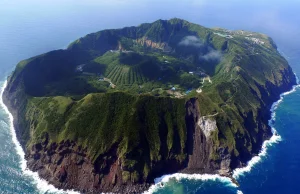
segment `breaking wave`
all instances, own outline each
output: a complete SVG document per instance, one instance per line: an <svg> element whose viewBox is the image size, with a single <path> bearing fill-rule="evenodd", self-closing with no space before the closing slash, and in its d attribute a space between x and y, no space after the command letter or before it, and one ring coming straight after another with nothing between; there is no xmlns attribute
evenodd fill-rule
<svg viewBox="0 0 300 194"><path fill-rule="evenodd" d="M271 128L273 134L271 138L263 143L262 148L259 154L255 156L249 161L245 167L235 169L233 172L233 178L237 179L241 176L245 176L245 173L250 172L253 167L263 159L267 154L267 149L273 145L281 141L282 139L273 126L276 118L276 112L275 112L279 105L283 100L284 96L288 95L296 91L296 89L300 87L298 78L296 75L297 83L298 85L293 86L291 90L280 95L280 99L272 104L270 111L271 111L271 118L268 123ZM170 175L165 175L161 177L154 180L155 184L150 187L148 191L144 192L144 194L148 194L153 193L163 186L167 182L171 179L177 180L178 181L182 179L198 180L205 181L209 180L218 181L229 185L233 187L237 187L237 185L233 183L231 179L227 177L219 176L221 175L199 174L186 174L177 173ZM242 190L237 190L237 194L243 194Z"/></svg>
<svg viewBox="0 0 300 194"><path fill-rule="evenodd" d="M25 158L25 154L22 147L17 139L16 133L13 124L13 117L6 106L3 101L3 93L7 85L7 81L5 81L2 86L1 89L0 104L4 110L8 115L9 119L9 126L12 139L13 142L15 146L16 151L20 158L19 164L23 174L26 176L31 177L38 190L42 193L56 193L63 194L67 193L72 194L76 194L79 192L72 191L70 190L66 191L55 188L54 186L49 184L46 180L42 179L39 177L37 172L34 172L28 169Z"/></svg>
<svg viewBox="0 0 300 194"><path fill-rule="evenodd" d="M297 80L297 84L299 84L294 86L293 87L290 91L283 93L280 95L280 99L272 104L270 111L271 111L271 118L268 123L271 128L273 136L268 140L264 141L262 148L260 152L257 156L255 156L249 161L245 167L235 169L233 172L233 178L238 179L240 175L241 176L243 176L246 174L244 173L250 172L253 167L262 160L262 158L266 156L267 154L267 149L273 145L281 141L282 139L280 135L279 135L274 127L274 123L276 119L276 110L281 102L283 101L284 96L288 95L296 91L296 89L300 87L298 78L295 74Z"/></svg>
<svg viewBox="0 0 300 194"><path fill-rule="evenodd" d="M174 180L178 181L183 179L194 180L208 181L207 180L219 181L223 183L229 185L227 186L237 187L237 185L232 182L230 178L222 176L215 174L190 174L174 173L176 174L167 175L157 178L154 180L155 184L150 187L148 191L144 192L144 194L150 194L155 192L159 189L163 187L165 182L166 183L170 181L170 180Z"/></svg>

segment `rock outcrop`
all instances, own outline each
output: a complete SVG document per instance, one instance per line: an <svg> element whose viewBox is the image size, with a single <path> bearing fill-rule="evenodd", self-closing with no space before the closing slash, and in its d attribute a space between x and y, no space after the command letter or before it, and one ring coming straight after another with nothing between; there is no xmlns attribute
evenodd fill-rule
<svg viewBox="0 0 300 194"><path fill-rule="evenodd" d="M48 142L47 134L45 139L43 143L33 145L30 150L28 150L26 154L27 164L30 169L39 173L39 175L57 187L65 189L74 189L83 193L97 193L102 192L125 193L140 193L148 189L151 183L136 183L126 180L125 182L122 178L122 162L117 158L115 149L110 151L106 156L102 156L93 163L86 150L72 141L63 141L58 144ZM104 158L108 158L105 161ZM103 168L100 166L106 166Z"/></svg>
<svg viewBox="0 0 300 194"><path fill-rule="evenodd" d="M44 178L57 187L65 189L74 189L86 193L108 192L123 193L140 193L148 189L153 182L155 176L145 182L141 180L135 180L130 173L128 178L124 179L124 168L122 159L118 158L117 149L117 145L112 147L111 150L104 155L100 155L94 162L88 155L87 149L77 145L76 142L67 140L59 143L50 143L48 134L44 134L43 140L40 144L35 144L26 151L26 156L28 167L34 171L38 172L40 176ZM199 103L195 97L186 102L186 114L185 118L187 127L187 156L180 166L176 161L169 163L169 167L173 166L172 170L162 171L154 175L161 176L169 172L196 173L221 173L222 175L229 176L230 168L230 154L224 150L219 151L223 154L221 160L215 161L210 157L214 150L214 143L208 131L212 132L212 127L216 127L216 122L212 119L208 119L201 116L199 108ZM200 122L204 122L204 125L199 125Z"/></svg>
<svg viewBox="0 0 300 194"><path fill-rule="evenodd" d="M145 47L151 48L154 49L162 50L164 52L171 52L172 50L172 49L168 44L167 42L159 42L151 41L153 40L146 38L148 37L145 37L135 40L135 42Z"/></svg>

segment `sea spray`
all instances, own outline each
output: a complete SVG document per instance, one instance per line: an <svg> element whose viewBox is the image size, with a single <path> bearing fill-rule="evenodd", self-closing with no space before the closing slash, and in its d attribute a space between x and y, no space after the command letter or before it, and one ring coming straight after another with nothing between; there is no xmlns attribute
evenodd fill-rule
<svg viewBox="0 0 300 194"><path fill-rule="evenodd" d="M279 136L276 130L273 126L276 118L276 112L275 112L279 105L283 100L284 96L288 95L296 91L297 88L300 87L298 78L295 74L297 82L298 85L293 86L293 87L290 91L283 93L280 95L280 99L272 104L270 111L271 111L271 118L268 122L268 123L271 128L272 134L273 134L271 138L268 140L264 141L262 148L260 152L257 156L255 156L248 162L246 166L242 168L238 168L233 171L233 178L238 179L240 175L241 176L245 175L246 172L250 172L253 167L262 160L262 158L266 156L267 154L267 149L272 146L272 145L281 141L282 139L280 135Z"/></svg>
<svg viewBox="0 0 300 194"><path fill-rule="evenodd" d="M43 193L57 193L61 194L65 193L76 194L79 192L71 191L66 191L60 190L51 185L45 180L39 177L37 172L34 172L28 169L25 158L25 154L19 142L18 142L16 134L13 123L13 117L6 106L3 102L3 93L7 85L7 81L5 81L1 89L0 104L8 115L9 117L9 125L12 138L14 145L15 145L16 151L20 158L20 166L23 174L27 176L32 177L39 191ZM207 180L219 181L223 183L233 187L238 187L231 180L230 178L222 176L215 174L214 175L210 174L187 174L177 173L170 175L165 175L159 178L155 179L155 184L150 187L148 191L144 192L145 194L149 194L154 192L164 185L162 184L167 182L171 179L179 180L183 179L198 180L206 181ZM242 194L242 191L237 191L238 194Z"/></svg>
<svg viewBox="0 0 300 194"><path fill-rule="evenodd" d="M184 179L192 180L196 180L207 181L207 180L218 181L228 185L228 186L237 187L237 185L232 182L230 178L222 176L215 174L192 174L174 173L176 174L167 175L157 178L154 180L155 184L150 187L148 191L144 192L144 194L150 194L156 192L159 188L163 187L164 183L166 183L170 181L170 180L174 180L178 181Z"/></svg>
<svg viewBox="0 0 300 194"><path fill-rule="evenodd" d="M246 172L250 172L254 165L260 162L265 155L266 157L268 147L272 146L274 143L278 143L282 140L280 135L278 135L276 129L273 127L276 116L276 112L275 112L278 107L278 106L283 100L284 96L288 95L296 91L296 90L300 85L296 85L289 91L284 93L280 94L280 99L276 102L273 103L270 110L271 112L271 118L268 123L271 128L273 136L268 140L264 141L262 148L259 154L251 159L247 164L246 166L242 168L238 168L233 171L233 178L238 179L239 176L245 175ZM227 177L225 177L215 174L212 175L208 174L186 174L177 173L169 175L165 175L161 177L154 180L155 184L150 187L148 191L144 192L144 194L150 194L155 192L161 188L164 184L165 183L172 179L174 179L178 181L182 179L198 180L205 181L210 180L215 181L219 181L234 187L237 187L237 185L233 183L231 179ZM242 190L237 190L237 194L243 194ZM298 78L296 75L297 83L298 84L299 84Z"/></svg>
<svg viewBox="0 0 300 194"><path fill-rule="evenodd" d="M25 157L25 154L20 144L17 139L15 130L13 124L13 117L6 106L3 102L3 93L7 85L7 81L5 81L1 89L1 97L0 103L3 108L9 117L9 122L10 130L13 142L15 146L17 153L20 157L20 166L23 174L27 176L32 177L38 188L41 192L46 193L78 193L73 191L66 191L60 190L51 185L44 180L39 177L37 173L32 171L27 168ZM297 86L293 86L293 89L280 95L280 99L272 105L271 110L271 119L269 120L269 124L272 130L273 136L268 140L263 143L261 151L258 155L254 157L248 162L246 167L238 168L233 171L233 176L236 180L240 176L247 172L251 171L253 166L261 161L262 157L266 156L268 147L272 145L281 141L281 137L277 134L276 130L273 126L276 116L275 110L276 110L278 106L283 100L284 96L288 95L296 91L296 90L300 85L295 85ZM178 181L182 179L198 180L205 181L210 180L215 181L219 181L223 183L227 184L233 187L237 187L231 180L230 178L221 176L216 174L188 174L176 173L171 175L165 175L159 178L155 179L155 184L150 187L148 191L144 192L146 194L152 193L156 191L161 187L167 182L172 179L174 179ZM238 190L236 194L242 194L242 191ZM298 84L298 77L297 82Z"/></svg>
<svg viewBox="0 0 300 194"><path fill-rule="evenodd" d="M25 154L22 147L17 139L16 132L14 128L13 121L13 117L6 106L3 101L3 94L5 89L7 85L7 79L3 84L1 88L0 104L4 110L8 115L9 119L9 126L12 139L13 142L15 146L16 151L20 158L20 167L22 171L25 176L32 177L34 182L41 193L57 193L61 194L66 193L75 194L79 193L71 190L66 191L55 188L54 186L49 184L46 180L42 179L39 177L37 172L34 172L28 169L25 158Z"/></svg>
<svg viewBox="0 0 300 194"><path fill-rule="evenodd" d="M277 142L281 141L281 137L278 135L276 135L276 131L273 127L273 136L268 140L264 141L262 148L260 152L257 156L255 156L248 162L246 166L242 168L238 168L233 171L233 178L238 179L240 175L241 176L244 175L245 172L250 172L253 167L262 160L262 157L266 156L268 147L272 146L275 143L279 143Z"/></svg>

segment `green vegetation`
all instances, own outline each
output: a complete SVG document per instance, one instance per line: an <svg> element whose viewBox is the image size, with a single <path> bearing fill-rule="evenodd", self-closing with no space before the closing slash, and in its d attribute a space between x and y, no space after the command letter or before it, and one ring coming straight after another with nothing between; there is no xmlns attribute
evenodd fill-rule
<svg viewBox="0 0 300 194"><path fill-rule="evenodd" d="M138 176L134 170L138 168L148 173L146 166L151 166L151 163L162 160L175 159L181 162L186 157L185 148L186 137L185 114L185 99L175 99L164 97L156 97L145 95L137 96L119 92L115 92L104 94L89 94L79 101L75 101L68 97L54 97L32 98L28 104L25 121L31 123L30 130L34 135L26 146L30 146L41 141L47 132L52 142L60 142L67 139L75 141L80 145L87 148L90 156L95 160L109 151L113 145L119 145L117 151L118 157L124 161L123 165L129 172L123 172L123 179L128 179L128 173L132 172L131 178L136 181ZM140 158L144 158L143 163L137 162ZM147 178L147 174L142 175ZM161 134L167 134L163 137Z"/></svg>
<svg viewBox="0 0 300 194"><path fill-rule="evenodd" d="M24 131L21 136L27 146L40 142L45 133L49 134L51 142L59 142L67 139L76 141L80 145L88 149L89 156L94 160L108 153L117 144L117 156L124 161L123 180L139 181L140 177L147 179L154 165L160 161L168 162L174 160L182 165L187 158L186 147L187 143L186 114L186 102L191 98L197 98L201 116L209 116L217 122L217 128L211 135L214 147L209 159L220 162L220 148L226 148L230 154L241 159L249 157L260 148L261 140L270 133L266 125L268 118L267 114L270 104L283 89L295 82L293 74L285 59L278 53L272 40L266 36L261 34L236 31L231 32L220 29L210 29L178 19L173 19L168 21L160 20L153 23L116 30L106 30L88 35L72 43L67 50L54 51L20 62L10 78L7 90L10 94L12 106L19 108L19 125Z"/></svg>
<svg viewBox="0 0 300 194"><path fill-rule="evenodd" d="M32 99L32 105L28 110L28 119L33 121L36 119L34 114L38 111L40 117L36 123L34 134L38 138L45 132L49 133L53 140L59 142L65 139L75 140L85 147L88 147L95 158L99 155L106 152L113 144L118 143L126 146L120 147L118 152L123 155L139 147L142 143L143 138L146 138L148 142L152 160L158 160L159 156L160 146L163 143L168 143L168 152L174 147L173 142L173 135L168 136L167 142L160 142L159 132L164 129L169 134L179 133L182 147L180 151L183 152L185 139L185 127L184 114L185 116L184 100L173 100L169 98L154 98L150 96L134 96L123 93L115 92L106 94L90 94L81 100L76 102L66 97L56 97L44 99Z"/></svg>

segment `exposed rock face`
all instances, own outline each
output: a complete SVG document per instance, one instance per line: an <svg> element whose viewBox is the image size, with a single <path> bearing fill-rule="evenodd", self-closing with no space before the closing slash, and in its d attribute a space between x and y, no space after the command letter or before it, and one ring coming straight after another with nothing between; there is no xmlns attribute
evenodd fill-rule
<svg viewBox="0 0 300 194"><path fill-rule="evenodd" d="M200 117L197 124L204 133L207 139L208 138L209 138L212 132L216 130L217 128L216 121L212 119L208 118L210 117L202 116L204 117Z"/></svg>
<svg viewBox="0 0 300 194"><path fill-rule="evenodd" d="M84 193L114 192L117 193L140 193L148 188L151 185L146 183L140 184L131 182L130 180L125 182L122 179L122 163L116 156L116 150L112 150L108 155L108 159L104 160L105 156L102 156L93 163L87 155L87 151L80 146L77 146L75 142L67 141L63 141L58 144L48 142L48 137L45 137L45 142L32 146L30 150L27 151L26 158L28 167L34 171L38 171L39 175L57 187L65 189L74 189ZM105 172L106 176L100 176ZM105 166L105 168L100 168L100 166Z"/></svg>
<svg viewBox="0 0 300 194"><path fill-rule="evenodd" d="M48 135L45 134L42 143L36 144L26 151L26 158L28 162L28 167L34 171L38 172L40 176L47 180L52 184L59 188L68 189L74 189L86 193L108 192L125 193L140 193L148 189L152 183L153 179L148 182L137 182L129 177L128 180L124 180L122 174L124 170L122 166L123 161L118 158L116 151L117 147L112 148L106 155L99 156L94 162L88 157L87 150L79 146L77 146L75 142L67 140L59 143L50 143ZM230 158L229 153L225 154L223 159L216 163L209 158L213 150L213 143L210 137L205 135L205 132L210 131L215 122L209 118L209 122L200 115L198 99L192 98L186 104L186 117L188 141L187 149L188 155L186 159L186 165L181 167L174 161L173 173L180 171L184 173L211 173L226 172L230 171ZM199 125L199 120L209 123L203 125ZM157 174L161 176L166 173L162 171Z"/></svg>
<svg viewBox="0 0 300 194"><path fill-rule="evenodd" d="M151 40L146 37L141 38L136 40L135 41L143 46L145 46L153 49L157 49L161 50L165 52L171 52L172 50L172 48L167 44L169 43L163 42L155 42Z"/></svg>
<svg viewBox="0 0 300 194"><path fill-rule="evenodd" d="M187 123L188 137L187 141L188 145L188 163L187 168L182 172L192 172L212 173L219 167L210 163L209 157L212 150L212 143L209 138L206 137L202 128L197 124L201 118L199 109L199 105L197 99L192 99L186 103L187 110L186 119Z"/></svg>
<svg viewBox="0 0 300 194"><path fill-rule="evenodd" d="M186 168L181 172L188 173L216 173L220 172L220 174L225 175L229 175L228 173L231 169L230 170L231 157L226 149L222 149L219 151L223 153L221 160L218 161L212 160L211 155L214 151L214 143L211 137L211 132L217 129L216 121L210 118L204 117L206 116L201 116L197 99L192 99L186 103L187 110L186 115L186 121L188 133L188 137L187 141L188 145L188 164Z"/></svg>

